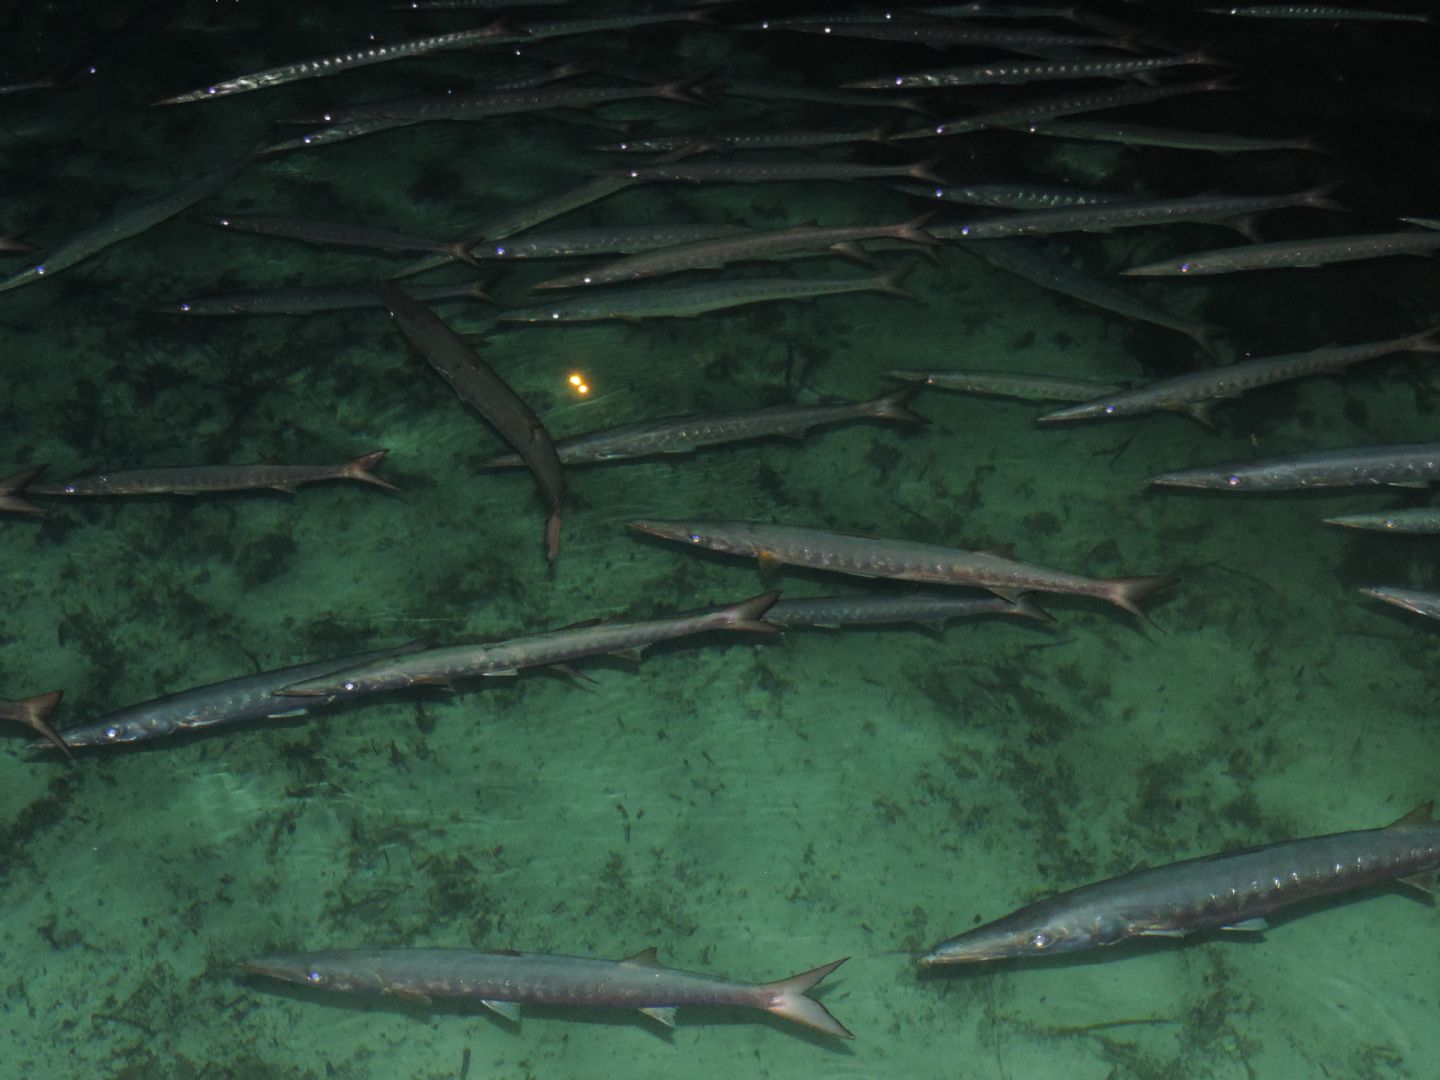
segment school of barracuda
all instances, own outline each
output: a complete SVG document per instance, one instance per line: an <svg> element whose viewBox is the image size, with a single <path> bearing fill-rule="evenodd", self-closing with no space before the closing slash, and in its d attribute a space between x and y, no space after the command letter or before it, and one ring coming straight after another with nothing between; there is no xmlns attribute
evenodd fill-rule
<svg viewBox="0 0 1440 1080"><path fill-rule="evenodd" d="M1187 42L1105 11L989 2L755 17L753 4L592 15L578 5L548 19L538 5L414 1L403 6L432 32L317 57L278 57L265 71L215 71L215 83L177 87L154 106L193 111L197 125L214 103L239 94L277 95L274 119L286 125L251 152L66 237L35 229L5 244L0 293L51 288L54 277L97 273L91 259L191 210L235 246L279 240L409 256L385 279L200 296L154 296L155 311L175 320L357 309L355 319L394 349L407 348L503 441L482 467L529 469L541 505L534 559L571 559L561 538L585 527L570 511L589 464L661 457L680 470L690 452L862 423L924 426L915 404L939 389L1064 404L1039 421L1107 423L1169 409L1213 427L1231 400L1284 381L1343 372L1387 355L1440 353L1440 328L1397 312L1365 342L1295 341L1292 351L1254 358L1221 327L1198 322L1179 294L1132 291L1122 278L1282 272L1440 250L1440 221L1404 216L1389 229L1346 231L1344 177L1326 166L1323 130L1266 137L1089 118L1090 114L1166 101L1174 117L1194 95L1246 93L1246 73L1208 39ZM485 341L454 326L456 306L490 313L494 324L673 319L871 291L898 305L914 299L905 279L920 263L973 257L1086 305L1169 330L1193 359L1185 373L1125 387L1058 371L920 370L876 341L875 393L866 400L799 402L705 415L659 416L604 430L555 432L487 361ZM785 627L933 623L988 614L1049 622L1045 596L1071 596L1121 609L1144 634L1159 631L1151 608L1187 586L1163 565L1105 578L1082 566L1048 567L1041 552L962 550L903 526L877 537L805 520L715 520L697 506L692 516L627 523L649 558L684 560L670 545L865 579L921 583L925 590L789 600L773 591L711 607L694 597L667 597L668 616L531 629L501 641L394 644L190 687L95 718L59 690L10 686L0 716L33 732L32 751L84 770L87 757L118 747L423 688L576 663L716 631L773 640ZM1426 801L1389 826L1272 842L1068 887L939 943L916 960L923 968L1065 953L1146 937L1261 931L1273 911L1393 880L1432 890L1440 859L1440 825ZM457 236L417 236L360 223L340 205L330 221L225 212L226 189L241 173L304 157L306 169L324 171L327 147L414 126L491 119L581 109L596 119L614 102L642 102L659 126L608 144L615 166L496 213ZM840 1039L853 1036L810 992L845 961L837 958L773 983L737 982L660 965L652 949L621 960L554 954L307 941L294 951L232 960L256 989L281 981L346 993L473 1000L513 1020L524 1003L634 1009L668 1026L681 1005L760 1010ZM951 161L970 131L1210 153L1312 155L1321 178L1310 188L1266 194L1200 192L1161 198L1033 183L972 185ZM883 46L888 61L913 44L913 64L842 83L749 85L717 72L620 73L586 65L586 44L681 24L696 35L809 35ZM374 471L400 454L358 445L351 461L163 465L52 479L41 462L12 460L0 485L5 528L22 529L78 499L187 498L351 480L382 497L397 488ZM915 201L911 215L818 223L668 221L576 227L557 220L638 184L816 184L834 181L904 192ZM1335 447L1319 436L1313 450L1212 464L1177 461L1153 486L1265 493L1320 487L1422 487L1440 481L1440 443ZM1248 238L1089 274L1032 246L1056 233L1162 229L1180 223L1229 226ZM514 50L532 66L525 74L449 94L369 100L364 71L456 50ZM713 126L704 115L716 104L790 97L833 110L829 126ZM1268 5L1200 12L1219 35L1230 16L1401 25L1400 13ZM1440 535L1440 510L1409 507L1329 517L1328 524L1380 532ZM332 78L335 106L298 124L283 90ZM1375 583L1365 595L1440 619L1440 593ZM1315 224L1316 237L1259 242L1258 219L1280 211ZM490 9L504 17L456 31L422 19ZM3 88L15 93L50 94L80 75L67 71ZM512 286L513 266L565 259L527 291ZM809 270L828 257L861 264L860 271ZM1015 87L1003 101L968 96L991 86Z"/></svg>

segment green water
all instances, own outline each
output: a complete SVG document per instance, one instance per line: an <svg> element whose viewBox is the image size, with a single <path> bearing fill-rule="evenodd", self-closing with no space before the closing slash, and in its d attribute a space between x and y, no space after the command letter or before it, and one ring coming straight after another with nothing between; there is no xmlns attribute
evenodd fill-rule
<svg viewBox="0 0 1440 1080"><path fill-rule="evenodd" d="M548 571L540 545L544 509L527 474L475 468L505 447L425 366L380 309L314 316L187 320L151 307L224 289L372 281L397 261L220 232L182 218L38 285L0 295L0 474L48 461L50 479L124 467L260 461L339 462L383 446L399 497L356 484L220 497L45 502L51 517L0 521L0 698L65 688L57 728L192 685L423 637L440 643L506 637L622 613L644 617L781 588L788 597L861 589L864 583L791 570L763 577L752 564L641 539L623 528L633 518L752 518L985 549L1096 577L1175 572L1182 581L1152 605L1157 630L1097 601L1047 597L1053 628L1000 619L925 630L790 631L781 641L713 637L580 665L593 684L536 672L107 752L31 755L16 727L0 767L0 1073L9 1078L453 1078L591 1080L691 1077L1235 1078L1434 1077L1440 919L1398 888L1280 918L1262 938L1153 942L1064 959L917 975L911 955L1041 895L1133 869L1252 844L1384 824L1438 792L1430 625L1359 597L1361 584L1435 585L1431 541L1333 530L1321 518L1424 500L1412 491L1228 497L1146 489L1154 472L1261 453L1434 438L1432 360L1404 356L1220 406L1218 434L1182 416L1038 429L1032 404L925 392L923 431L864 424L809 437L572 471L560 561ZM887 368L977 367L1129 382L1197 363L1188 340L1058 298L952 249L907 279L919 302L862 294L674 321L492 330L490 306L439 308L560 436L655 415L875 395ZM338 25L276 7L262 31L167 31L146 56L196 55L62 93L7 100L5 230L30 220L40 249L250 148L267 121L328 102L394 96L473 70L464 56L170 111L142 104L208 79L323 51ZM766 982L849 955L817 994L857 1038L844 1044L753 1012L683 1009L674 1033L637 1014L529 1009L518 1028L478 1007L329 998L244 977L238 965L261 953L373 945L505 948L621 958L653 945L666 965ZM349 220L441 237L575 183L614 160L585 148L614 134L545 119L398 131L253 168L201 209ZM1391 261L1144 287L1148 298L1227 327L1255 355L1399 335L1434 320L1436 272L1428 261ZM980 136L945 165L955 176L1189 190L1310 183L1336 170L1320 158L1230 162ZM917 206L881 184L631 189L556 225L696 220L758 225L906 220ZM1096 273L1170 252L1231 244L1224 229L1194 227L1038 244ZM778 59L713 29L641 35L636 64L669 77L725 58L757 77ZM821 108L778 115L731 102L717 115L643 103L605 111L640 120L840 126L872 117ZM1424 178L1399 153L1364 157L1370 202L1354 231L1388 228L1378 200ZM1280 135L1305 112L1269 83L1275 117L1246 129L1244 104L1211 124ZM1352 132L1434 123L1366 101L1342 115ZM513 304L555 265L509 270L494 291ZM889 70L852 53L830 53L835 72ZM1208 105L1136 118L1184 126ZM817 261L797 273L862 274ZM1434 212L1419 197L1387 212Z"/></svg>

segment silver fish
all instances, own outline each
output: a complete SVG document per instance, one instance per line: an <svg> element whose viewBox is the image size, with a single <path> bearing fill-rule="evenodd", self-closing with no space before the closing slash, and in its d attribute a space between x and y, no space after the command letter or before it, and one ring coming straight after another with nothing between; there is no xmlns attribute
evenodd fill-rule
<svg viewBox="0 0 1440 1080"><path fill-rule="evenodd" d="M1188 321L1149 301L1079 271L1060 261L1038 254L1023 244L1007 240L992 240L982 244L965 246L963 250L1002 270L1014 274L1042 287L1125 317L1169 329L1187 336L1203 351L1218 359L1219 354L1215 341L1218 328Z"/></svg>
<svg viewBox="0 0 1440 1080"><path fill-rule="evenodd" d="M1208 427L1214 427L1211 412L1219 400L1241 397L1248 390L1323 373L1333 373L1360 362L1400 352L1440 352L1440 326L1402 338L1340 347L1326 347L1305 352L1263 357L1187 373L1096 398L1040 417L1040 423L1138 415L1161 410L1182 411Z"/></svg>
<svg viewBox="0 0 1440 1080"><path fill-rule="evenodd" d="M1367 446L1305 452L1278 458L1230 462L1164 473L1150 478L1153 485L1215 490L1282 491L1322 487L1379 486L1421 487L1440 480L1440 443Z"/></svg>
<svg viewBox="0 0 1440 1080"><path fill-rule="evenodd" d="M1191 253L1125 269L1120 273L1126 276L1196 276L1256 270L1295 268L1310 268L1342 262L1365 260L1400 254L1429 255L1440 247L1440 231L1409 231L1393 233L1352 235L1299 241L1281 241Z"/></svg>
<svg viewBox="0 0 1440 1080"><path fill-rule="evenodd" d="M1358 590L1368 596L1391 604L1425 617L1436 619L1440 619L1440 593L1394 587L1366 587Z"/></svg>
<svg viewBox="0 0 1440 1080"><path fill-rule="evenodd" d="M929 245L935 242L923 228L931 215L927 214L909 221L890 224L835 227L804 226L769 230L757 230L741 235L709 238L636 254L593 268L538 283L533 289L588 287L630 281L698 269L718 269L737 262L780 258L790 254L813 252L853 253L859 242L883 239L901 240L916 245Z"/></svg>
<svg viewBox="0 0 1440 1080"><path fill-rule="evenodd" d="M46 258L0 281L0 292L24 286L54 275L120 242L150 229L178 215L218 191L238 175L248 162L246 158L211 172L177 190L139 204L72 237L50 252Z"/></svg>
<svg viewBox="0 0 1440 1080"><path fill-rule="evenodd" d="M1013 398L1029 401L1085 401L1107 394L1119 392L1121 388L1115 384L1039 374L975 370L925 370L899 369L885 372L890 377L918 383L931 387L967 393Z"/></svg>
<svg viewBox="0 0 1440 1080"><path fill-rule="evenodd" d="M245 963L248 973L338 993L387 995L428 1006L434 999L475 1001L511 1021L518 1021L522 1004L633 1009L666 1026L674 1028L676 1008L683 1006L753 1008L839 1038L854 1038L809 992L843 963L844 959L768 984L739 983L704 974L659 966L652 948L621 961L581 957L515 952L486 952L471 949L395 948L346 950L266 956Z"/></svg>
<svg viewBox="0 0 1440 1080"><path fill-rule="evenodd" d="M1292 150L1325 153L1324 148L1311 137L1302 137L1273 139L1241 136L1222 133L1194 132L1153 126L1111 121L1070 120L1038 120L1016 126L1016 130L1047 137L1116 143L1129 146L1148 146L1226 154L1248 152Z"/></svg>
<svg viewBox="0 0 1440 1080"><path fill-rule="evenodd" d="M1237 852L1218 854L1138 871L1051 896L937 945L919 961L924 967L1024 957L1066 954L1145 937L1179 938L1211 929L1258 932L1267 928L1265 916L1289 906L1397 879L1431 891L1440 861L1440 825L1433 820L1433 804L1426 802L1388 827L1340 833L1264 845Z"/></svg>
<svg viewBox="0 0 1440 1080"><path fill-rule="evenodd" d="M1398 509L1382 513L1364 513L1344 515L1324 519L1324 523L1363 530L1408 534L1431 535L1440 534L1440 508L1430 507Z"/></svg>
<svg viewBox="0 0 1440 1080"><path fill-rule="evenodd" d="M978 597L957 597L949 593L906 592L893 593L781 599L765 614L765 621L781 627L815 627L834 628L852 626L914 625L939 628L952 619L996 615L1021 617L1043 622L1053 622L1053 618L1022 593L1013 601L997 596Z"/></svg>
<svg viewBox="0 0 1440 1080"><path fill-rule="evenodd" d="M1094 579L993 554L889 538L843 534L820 529L767 523L705 520L660 521L630 521L627 527L645 534L719 552L756 558L762 562L794 565L857 576L984 588L1011 600L1028 591L1088 596L1104 600L1142 618L1148 618L1139 603L1178 580L1172 575Z"/></svg>
<svg viewBox="0 0 1440 1080"><path fill-rule="evenodd" d="M312 314L317 312L383 306L377 294L375 284L358 286L318 286L232 292L174 302L154 309L161 312L199 316L278 314ZM484 291L484 283L477 281L452 285L408 286L404 291L419 302L430 303L454 299L471 299L494 303L494 299Z"/></svg>
<svg viewBox="0 0 1440 1080"><path fill-rule="evenodd" d="M279 693L296 697L348 697L421 685L452 686L455 681L484 677L509 676L525 668L563 665L580 658L609 654L637 654L655 643L723 629L775 635L778 629L760 620L780 595L771 591L731 605L702 612L653 620L602 622L506 640L435 648L327 672L313 678L295 679Z"/></svg>
<svg viewBox="0 0 1440 1080"><path fill-rule="evenodd" d="M1312 189L1275 196L1229 196L1207 195L1176 198L1132 200L1094 205L1046 209L976 221L928 227L928 232L938 240L983 240L1024 235L1046 235L1073 231L1104 232L1116 229L1190 222L1227 224L1248 236L1253 236L1248 216L1289 207L1341 210L1345 209L1328 195L1335 185L1328 183Z"/></svg>
<svg viewBox="0 0 1440 1080"><path fill-rule="evenodd" d="M886 90L899 89L932 89L963 86L1013 84L1077 79L1116 78L1123 79L1172 67L1194 65L1215 65L1220 62L1203 50L1184 54L1124 59L1092 59L1001 61L874 78L843 84L846 88Z"/></svg>
<svg viewBox="0 0 1440 1080"><path fill-rule="evenodd" d="M55 496L111 496L173 494L193 494L268 489L291 493L301 484L333 480L353 480L396 492L396 487L371 472L389 452L383 448L337 465L289 465L267 462L251 465L186 466L114 471L70 480L30 485L28 490L36 494Z"/></svg>
<svg viewBox="0 0 1440 1080"><path fill-rule="evenodd" d="M467 48L481 42L495 43L522 39L507 32L503 24L498 22L486 27L427 36L343 53L331 54L235 77L156 101L154 105L173 105L213 99L314 78L338 75L357 68L406 58L444 49Z"/></svg>
<svg viewBox="0 0 1440 1080"><path fill-rule="evenodd" d="M95 721L62 730L59 734L72 749L126 744L160 738L177 733L262 719L298 716L333 699L303 702L275 696L282 686L374 660L416 650L420 646L412 644L393 649L373 651L262 672L191 688L106 714ZM43 748L46 743L36 743L31 749Z"/></svg>
<svg viewBox="0 0 1440 1080"><path fill-rule="evenodd" d="M876 276L861 278L751 278L677 285L647 285L610 288L545 305L512 309L498 314L499 322L553 323L607 319L631 320L662 317L686 317L755 303L865 292L879 292L915 300L900 284L909 268Z"/></svg>
<svg viewBox="0 0 1440 1080"><path fill-rule="evenodd" d="M867 419L922 424L927 421L906 407L918 387L909 387L867 401L822 405L787 405L722 413L671 417L617 426L557 440L555 446L562 464L571 465L690 452L699 447L775 436L804 437L811 428ZM500 455L481 464L485 468L517 467L522 463L518 455Z"/></svg>

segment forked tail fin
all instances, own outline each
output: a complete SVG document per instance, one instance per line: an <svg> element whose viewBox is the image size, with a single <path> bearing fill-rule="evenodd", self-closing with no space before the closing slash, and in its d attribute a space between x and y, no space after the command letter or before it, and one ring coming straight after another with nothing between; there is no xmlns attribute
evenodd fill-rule
<svg viewBox="0 0 1440 1080"><path fill-rule="evenodd" d="M808 992L849 958L845 957L819 967L761 987L769 995L768 1011L775 1015L836 1037L854 1039L853 1034L835 1019L819 1001L809 996Z"/></svg>

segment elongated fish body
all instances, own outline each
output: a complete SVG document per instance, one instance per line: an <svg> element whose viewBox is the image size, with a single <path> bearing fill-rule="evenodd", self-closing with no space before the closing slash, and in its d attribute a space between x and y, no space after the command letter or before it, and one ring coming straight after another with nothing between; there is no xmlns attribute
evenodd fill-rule
<svg viewBox="0 0 1440 1080"><path fill-rule="evenodd" d="M513 309L499 313L498 321L542 323L612 319L628 320L665 317L687 317L755 303L820 297L858 292L879 292L914 299L899 283L904 271L863 278L752 278L678 285L647 285L610 288L538 306Z"/></svg>
<svg viewBox="0 0 1440 1080"><path fill-rule="evenodd" d="M1060 186L1031 184L933 185L898 183L889 186L909 194L940 201L1023 210L1087 206L1129 201L1132 197L1123 193L1089 191Z"/></svg>
<svg viewBox="0 0 1440 1080"><path fill-rule="evenodd" d="M1120 39L1042 31L1014 30L939 22L848 23L817 20L811 23L788 23L783 28L792 31L829 36L918 43L938 48L955 46L994 47L1020 52L1038 51L1044 54L1055 48L1117 48L1135 52L1134 46Z"/></svg>
<svg viewBox="0 0 1440 1080"><path fill-rule="evenodd" d="M812 428L869 419L918 424L927 422L906 406L918 388L910 387L869 400L825 405L787 405L722 413L671 417L617 426L558 440L555 448L564 466L690 452L700 447L775 436L804 437ZM508 468L522 465L519 455L502 455L483 462L484 468Z"/></svg>
<svg viewBox="0 0 1440 1080"><path fill-rule="evenodd" d="M1278 19L1338 21L1388 21L1434 23L1433 17L1422 14L1410 14L1323 5L1249 5L1204 9L1208 13L1234 16Z"/></svg>
<svg viewBox="0 0 1440 1080"><path fill-rule="evenodd" d="M457 31L309 59L236 77L159 100L154 105L172 105L212 99L263 89L298 81L341 74L357 68L454 48L465 48L482 42L495 43L519 39L506 33L502 25L497 23L483 28Z"/></svg>
<svg viewBox="0 0 1440 1080"><path fill-rule="evenodd" d="M935 242L923 228L929 214L910 221L884 225L843 227L801 227L773 230L757 230L746 235L711 238L637 254L588 270L539 283L534 288L572 288L623 282L697 269L716 269L735 262L776 258L792 253L829 250L842 251L861 241L885 239L899 240L919 245L931 245Z"/></svg>
<svg viewBox="0 0 1440 1080"><path fill-rule="evenodd" d="M689 102L696 100L684 91L689 82L673 82L648 86L602 87L542 86L513 90L497 90L416 97L334 109L323 116L324 122L335 125L371 120L392 120L412 122L439 120L467 120L560 108L591 108L605 103L658 97Z"/></svg>
<svg viewBox="0 0 1440 1080"><path fill-rule="evenodd" d="M90 723L68 728L59 733L72 749L127 744L165 737L177 733L257 720L304 715L310 708L330 704L330 700L304 702L276 696L279 688L293 682L320 677L324 674L419 648L413 644L394 649L373 651L282 668L195 687L112 712ZM41 748L46 744L38 743L33 748Z"/></svg>
<svg viewBox="0 0 1440 1080"><path fill-rule="evenodd" d="M935 388L974 394L1005 397L1029 401L1087 401L1102 395L1118 393L1121 389L1116 384L1038 374L974 370L919 370L906 369L887 371L888 376Z"/></svg>
<svg viewBox="0 0 1440 1080"><path fill-rule="evenodd" d="M1440 593L1395 587L1365 587L1358 590L1365 595L1402 608L1416 614L1433 619L1440 619Z"/></svg>
<svg viewBox="0 0 1440 1080"><path fill-rule="evenodd" d="M641 533L725 553L850 575L984 588L1012 600L1025 592L1060 593L1100 598L1145 619L1140 601L1177 580L1174 576L1093 579L988 553L894 539L860 536L804 527L731 521L647 521L630 521L629 527Z"/></svg>
<svg viewBox="0 0 1440 1080"><path fill-rule="evenodd" d="M1421 487L1440 480L1440 443L1354 447L1306 452L1277 458L1230 462L1164 473L1149 479L1153 485L1215 490L1282 491L1316 488L1389 485L1407 487Z"/></svg>
<svg viewBox="0 0 1440 1080"><path fill-rule="evenodd" d="M1289 150L1321 152L1319 145L1309 138L1269 139L1218 133L1194 132L1155 126L1105 121L1072 120L1040 120L1017 126L1017 130L1048 137L1116 143L1129 146L1149 146L1223 154Z"/></svg>
<svg viewBox="0 0 1440 1080"><path fill-rule="evenodd" d="M221 215L197 218L203 222L234 231L248 232L323 245L354 247L397 253L435 253L469 261L468 252L462 243L418 237L396 231L332 222L285 217L249 215Z"/></svg>
<svg viewBox="0 0 1440 1080"><path fill-rule="evenodd" d="M869 92L824 88L788 83L778 83L750 80L731 80L720 84L719 89L728 95L767 101L793 101L810 102L848 108L888 107L926 115L930 112L923 104L912 98L893 95L876 95Z"/></svg>
<svg viewBox="0 0 1440 1080"><path fill-rule="evenodd" d="M1025 245L1006 240L993 240L980 245L966 246L964 250L998 268L1028 280L1039 286L1124 317L1169 329L1187 336L1204 352L1218 359L1213 327L1188 321L1140 297L1076 270L1064 263L1036 253Z"/></svg>
<svg viewBox="0 0 1440 1080"><path fill-rule="evenodd" d="M863 129L701 132L669 136L630 139L594 147L598 151L620 153L722 152L732 150L783 148L788 149L887 141L891 130L886 124Z"/></svg>
<svg viewBox="0 0 1440 1080"><path fill-rule="evenodd" d="M594 178L580 185L492 216L462 238L461 242L471 249L495 241L503 240L532 227L605 198L635 183L628 177L606 176ZM391 275L392 279L408 277L445 265L454 260L449 255L433 255L417 261Z"/></svg>
<svg viewBox="0 0 1440 1080"><path fill-rule="evenodd" d="M174 302L157 309L163 312L199 316L286 314L303 315L326 311L382 306L374 284L359 286L322 286L281 289L240 291ZM455 299L474 299L494 303L480 281L453 285L407 286L404 291L418 302L429 303Z"/></svg>
<svg viewBox="0 0 1440 1080"><path fill-rule="evenodd" d="M634 167L607 174L621 176L637 182L676 181L695 183L766 183L833 180L844 181L902 176L934 182L941 182L930 170L927 162L875 165L821 161L685 161Z"/></svg>
<svg viewBox="0 0 1440 1080"><path fill-rule="evenodd" d="M652 949L622 961L556 955L459 949L360 949L268 956L245 963L247 972L340 993L385 994L426 1004L437 999L474 1000L514 1021L524 1004L635 1009L672 1028L675 1009L681 1006L735 1007L761 1010L839 1038L854 1037L818 1002L807 992L843 963L843 959L768 985L738 983L703 974L659 967Z"/></svg>
<svg viewBox="0 0 1440 1080"><path fill-rule="evenodd" d="M1012 127L1060 117L1106 109L1144 104L1190 93L1231 88L1227 79L1213 79L1200 82L1169 85L1143 86L1128 86L1117 89L1079 92L1000 107L980 113L897 134L893 137L897 140L964 134L988 128Z"/></svg>
<svg viewBox="0 0 1440 1080"><path fill-rule="evenodd" d="M676 225L603 226L542 233L529 233L487 244L474 244L469 251L476 260L496 261L579 257L608 254L632 254L710 239L747 235L755 231L744 226L684 224Z"/></svg>
<svg viewBox="0 0 1440 1080"><path fill-rule="evenodd" d="M60 750L68 758L72 757L69 745L50 725L49 718L63 698L63 691L57 690L14 701L0 699L0 721L19 722L41 735L48 745Z"/></svg>
<svg viewBox="0 0 1440 1080"><path fill-rule="evenodd" d="M1128 276L1196 276L1269 269L1308 268L1342 262L1366 260L1402 254L1430 255L1440 246L1440 231L1412 232L1355 235L1299 241L1284 241L1213 250L1183 255L1123 270L1121 274Z"/></svg>
<svg viewBox="0 0 1440 1080"><path fill-rule="evenodd" d="M46 469L47 465L38 465L26 469L16 474L0 480L0 512L25 513L43 517L47 512L25 499L23 494L29 484Z"/></svg>
<svg viewBox="0 0 1440 1080"><path fill-rule="evenodd" d="M1124 228L1164 225L1183 222L1224 223L1251 215L1288 207L1337 208L1328 196L1329 184L1318 188L1277 196L1204 196L1169 199L1136 200L1079 207L1044 209L981 221L928 227L927 231L938 240L973 240L1079 231L1103 232Z"/></svg>
<svg viewBox="0 0 1440 1080"><path fill-rule="evenodd" d="M584 657L614 653L636 653L653 644L715 630L734 630L772 634L779 632L761 619L779 596L773 591L719 609L649 621L598 623L496 642L468 644L420 651L406 656L387 657L375 662L332 671L317 678L293 681L279 692L296 698L351 696L423 685L450 686L454 681L472 678L511 675L527 667L562 665Z"/></svg>
<svg viewBox="0 0 1440 1080"><path fill-rule="evenodd" d="M1215 60L1201 51L1181 55L1120 59L1094 59L1003 61L875 78L844 84L847 88L884 90L901 89L931 89L978 85L1012 84L1077 79L1110 78L1127 78L1177 66L1214 64Z"/></svg>
<svg viewBox="0 0 1440 1080"><path fill-rule="evenodd" d="M1040 417L1041 423L1138 415L1165 409L1184 412L1211 427L1210 411L1217 400L1242 396L1248 390L1318 374L1340 371L1353 364L1399 352L1417 351L1440 352L1440 343L1435 340L1440 328L1433 328L1408 337L1341 347L1326 347L1305 352L1259 358L1188 373L1090 400Z"/></svg>
<svg viewBox="0 0 1440 1080"><path fill-rule="evenodd" d="M1053 621L1049 615L1022 595L1014 602L999 596L974 598L954 596L948 593L909 592L903 593L781 599L765 614L765 621L783 628L906 625L938 627L952 619L966 619L992 615L1015 616L1046 622Z"/></svg>
<svg viewBox="0 0 1440 1080"><path fill-rule="evenodd" d="M543 536L547 560L553 563L559 553L561 512L567 496L563 473L550 435L538 417L523 400L469 345L429 308L413 299L398 286L387 282L376 290L410 343L451 386L459 398L478 412L522 456L550 510Z"/></svg>
<svg viewBox="0 0 1440 1080"><path fill-rule="evenodd" d="M1142 870L1061 893L1022 908L1005 917L940 943L919 960L925 966L1069 953L1144 937L1178 937L1214 929L1257 931L1265 929L1264 917L1295 903L1348 892L1394 879L1414 879L1417 884L1440 868L1440 825L1432 819L1432 803L1426 803L1387 828L1354 831L1277 843Z"/></svg>
<svg viewBox="0 0 1440 1080"><path fill-rule="evenodd" d="M1440 508L1432 507L1398 509L1382 513L1366 513L1345 515L1324 519L1325 523L1345 527L1373 531L1428 535L1440 534Z"/></svg>
<svg viewBox="0 0 1440 1080"><path fill-rule="evenodd" d="M378 450L338 465L287 465L272 463L237 466L193 466L117 471L59 482L31 485L29 490L36 494L58 496L115 496L206 493L249 490L272 489L289 492L302 484L330 480L354 480L393 491L396 487L370 472L387 454L388 450Z"/></svg>
<svg viewBox="0 0 1440 1080"><path fill-rule="evenodd" d="M110 247L169 220L218 191L238 175L248 162L248 158L213 171L177 190L137 205L72 237L55 249L41 262L30 266L0 281L0 292L30 284L69 268Z"/></svg>

